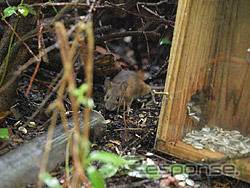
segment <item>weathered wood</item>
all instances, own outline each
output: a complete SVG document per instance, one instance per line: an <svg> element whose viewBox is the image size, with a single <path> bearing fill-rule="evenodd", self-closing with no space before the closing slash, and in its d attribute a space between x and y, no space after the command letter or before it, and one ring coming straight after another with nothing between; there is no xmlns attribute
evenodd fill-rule
<svg viewBox="0 0 250 188"><path fill-rule="evenodd" d="M39 136L35 138L31 141L22 145L15 149L0 157L0 183L1 181L0 187L8 188L17 187L22 187L25 185L37 182L40 168L43 157L43 154L47 137L47 133ZM65 160L66 146L68 139L65 133L64 126L61 122L55 128L51 145L51 149L47 167L47 171L50 171ZM99 113L95 111L91 111L89 124L90 128L90 137L96 139L102 139L104 135L106 130L106 125L102 123L104 120L103 116ZM74 123L71 117L68 122L70 128L69 132L73 132ZM80 119L81 127L83 129L83 122L82 118ZM84 115L80 114L80 117Z"/></svg>
<svg viewBox="0 0 250 188"><path fill-rule="evenodd" d="M169 145L171 141L179 141L185 132L195 129L199 129L206 124L210 126L218 126L228 130L238 130L246 136L250 136L250 101L250 73L249 69L250 63L248 50L250 42L250 35L249 37L250 25L249 13L250 7L250 1L240 0L217 1L211 0L189 0L187 1L179 1L173 40L167 77L166 78L165 91L169 93L168 99L164 95L161 111L157 134L157 140L155 146L158 150L169 153L182 158L194 161L200 160L201 156L212 159L218 157L223 157L223 154L204 152L202 153L193 151L191 148L178 144L173 147ZM201 100L200 110L201 109L200 121L196 122L187 115L187 104L195 94L199 96ZM244 172L250 177L250 171L248 166L248 171ZM244 164L249 166L249 162ZM245 174L241 177L244 179Z"/></svg>
<svg viewBox="0 0 250 188"><path fill-rule="evenodd" d="M174 153L178 153L178 156L187 160L193 161L195 162L199 162L203 160L205 161L207 159L216 159L224 157L224 156L222 153L218 152L211 152L213 151L202 149L204 150L198 150L194 149L191 145L185 144L184 142L178 141L174 143L168 142L167 143L163 141L158 140L157 143L158 148L166 153L171 154L174 152Z"/></svg>
<svg viewBox="0 0 250 188"><path fill-rule="evenodd" d="M175 143L166 142L161 140L156 140L157 149L164 152L168 154L177 156L188 161L198 163L198 165L210 165L212 168L213 164L225 164L230 165L230 164L235 166L234 176L245 181L250 182L250 158L244 158L236 159L238 158L229 159L223 154L219 152L211 152L213 151L202 149L204 150L197 150L195 149L191 146L180 141L178 141ZM219 167L220 166L216 166L217 170ZM219 168L223 168L223 166L222 166ZM236 173L239 172L239 174ZM219 159L224 159L222 160ZM216 160L221 160L219 161Z"/></svg>

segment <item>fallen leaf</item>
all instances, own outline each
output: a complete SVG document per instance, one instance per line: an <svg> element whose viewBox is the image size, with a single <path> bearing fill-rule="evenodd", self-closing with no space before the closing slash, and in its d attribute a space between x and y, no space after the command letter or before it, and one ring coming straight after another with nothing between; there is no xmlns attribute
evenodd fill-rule
<svg viewBox="0 0 250 188"><path fill-rule="evenodd" d="M4 112L0 112L0 122L2 122L4 118L13 113L10 111L6 111Z"/></svg>

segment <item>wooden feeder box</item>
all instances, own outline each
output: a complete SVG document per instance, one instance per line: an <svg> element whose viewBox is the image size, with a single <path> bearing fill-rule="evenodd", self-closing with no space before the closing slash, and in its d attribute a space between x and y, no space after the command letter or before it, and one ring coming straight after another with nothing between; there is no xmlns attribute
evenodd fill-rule
<svg viewBox="0 0 250 188"><path fill-rule="evenodd" d="M210 127L216 126L230 131L237 130L246 137L250 137L250 50L250 19L249 15L250 5L250 0L185 0L179 1L178 6L173 40L165 86L165 92L168 92L168 96L163 97L162 105L155 145L156 150L190 161L201 164L231 164L235 165L236 169L240 174L231 175L250 183L250 154L239 157L229 157L223 153L216 151L214 152L207 149L198 150L182 141L183 136L188 132L195 130L199 130L206 125Z"/></svg>

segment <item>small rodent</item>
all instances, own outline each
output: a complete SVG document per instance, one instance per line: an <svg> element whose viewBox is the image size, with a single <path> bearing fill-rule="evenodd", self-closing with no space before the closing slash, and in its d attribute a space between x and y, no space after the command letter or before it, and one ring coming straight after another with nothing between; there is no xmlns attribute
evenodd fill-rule
<svg viewBox="0 0 250 188"><path fill-rule="evenodd" d="M145 83L135 72L131 71L121 71L114 77L112 81L109 80L111 79L105 79L104 85L106 89L106 93L104 97L105 107L108 111L113 111L117 109L124 104L124 100L122 99L125 99L125 103L127 106L127 111L129 114L131 103L132 105L133 100L139 97L147 94L151 92L151 86Z"/></svg>

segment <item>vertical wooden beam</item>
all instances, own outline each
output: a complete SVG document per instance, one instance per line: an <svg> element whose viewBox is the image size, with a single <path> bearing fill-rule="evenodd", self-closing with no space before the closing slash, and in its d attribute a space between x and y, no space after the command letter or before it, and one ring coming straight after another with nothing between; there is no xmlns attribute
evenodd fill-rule
<svg viewBox="0 0 250 188"><path fill-rule="evenodd" d="M249 111L249 93L250 89L249 70L249 62L245 61L250 42L249 32L250 28L249 9L250 11L250 1L238 0L230 0L226 1L218 0L183 0L179 1L173 40L170 57L170 62L166 79L165 89L169 94L169 98L163 97L163 101L157 134L157 138L164 141L172 141L180 139L184 130L184 125L187 125L190 119L187 115L186 105L197 91L203 92L207 92L211 95L207 99L203 113L206 117L203 123L207 123L229 129L237 129L244 133L249 133L250 128L246 125L250 122ZM197 128L195 124L191 123L191 128ZM235 57L236 61L232 61Z"/></svg>

